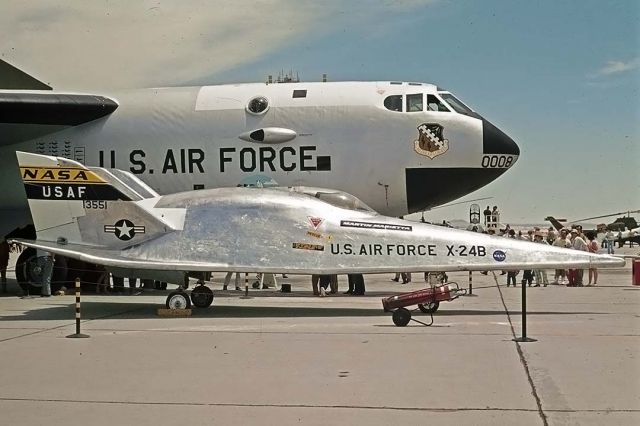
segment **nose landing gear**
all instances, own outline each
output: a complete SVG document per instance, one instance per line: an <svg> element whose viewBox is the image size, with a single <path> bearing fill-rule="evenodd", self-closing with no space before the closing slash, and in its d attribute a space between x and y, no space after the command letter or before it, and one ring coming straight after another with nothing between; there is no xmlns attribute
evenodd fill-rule
<svg viewBox="0 0 640 426"><path fill-rule="evenodd" d="M205 308L210 306L215 298L213 292L209 287L205 286L203 281L199 281L198 285L194 287L190 294L185 291L183 287L168 294L166 301L166 307L169 309L190 309L192 304L196 307Z"/></svg>
<svg viewBox="0 0 640 426"><path fill-rule="evenodd" d="M171 310L180 309L189 309L191 306L191 301L188 294L185 292L180 290L178 291L174 291L170 293L167 297L166 301L166 305L167 309L173 309Z"/></svg>
<svg viewBox="0 0 640 426"><path fill-rule="evenodd" d="M212 303L214 299L214 295L212 290L208 287L203 284L200 284L194 288L191 292L191 300L194 306L200 308L204 308L209 307Z"/></svg>

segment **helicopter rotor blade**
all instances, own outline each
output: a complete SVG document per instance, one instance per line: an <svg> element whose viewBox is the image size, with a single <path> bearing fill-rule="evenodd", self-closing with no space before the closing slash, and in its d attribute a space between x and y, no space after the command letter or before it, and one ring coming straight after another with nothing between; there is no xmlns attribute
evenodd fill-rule
<svg viewBox="0 0 640 426"><path fill-rule="evenodd" d="M613 213L605 215L598 216L581 219L575 220L571 222L578 222L596 219L604 218L614 216L623 215L627 215L632 213L636 213L640 212L640 210L629 210L629 211Z"/></svg>

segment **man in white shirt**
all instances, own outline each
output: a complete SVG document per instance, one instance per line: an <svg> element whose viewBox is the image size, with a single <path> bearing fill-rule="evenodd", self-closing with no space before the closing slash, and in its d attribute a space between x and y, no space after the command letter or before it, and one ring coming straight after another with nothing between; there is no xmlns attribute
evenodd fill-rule
<svg viewBox="0 0 640 426"><path fill-rule="evenodd" d="M535 287L539 287L541 283L546 288L548 284L548 279L546 271L547 270L541 269L534 270L536 282ZM541 232L536 232L534 235L534 242L536 243L548 245L547 241L544 240Z"/></svg>
<svg viewBox="0 0 640 426"><path fill-rule="evenodd" d="M558 247L568 248L571 247L571 243L567 238L567 229L561 229L560 234L554 241L552 245ZM554 276L554 284L562 284L560 285L568 284L566 273L565 269L556 269Z"/></svg>
<svg viewBox="0 0 640 426"><path fill-rule="evenodd" d="M610 230L609 229L605 235L605 237L607 244L607 253L610 254L614 254L614 235L612 231Z"/></svg>
<svg viewBox="0 0 640 426"><path fill-rule="evenodd" d="M579 231L576 229L571 229L571 247L575 250L584 251L588 251L588 246L584 239L579 236ZM580 269L574 269L570 270L569 285L576 286L583 286L583 276L584 270Z"/></svg>

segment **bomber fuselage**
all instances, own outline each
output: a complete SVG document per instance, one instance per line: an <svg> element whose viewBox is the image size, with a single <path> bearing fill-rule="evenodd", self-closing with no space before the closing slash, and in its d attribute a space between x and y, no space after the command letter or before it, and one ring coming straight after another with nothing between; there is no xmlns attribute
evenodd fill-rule
<svg viewBox="0 0 640 426"><path fill-rule="evenodd" d="M73 124L69 117L38 117L32 113L26 119L0 123L4 136L0 136L0 157L6 166L0 169L5 195L1 211L27 211L24 191L19 181L13 151L20 150L71 158L90 166L125 169L139 176L160 194L205 188L239 186L301 185L333 188L355 194L374 209L388 215L397 216L422 210L454 200L491 182L515 163L519 154L518 146L505 134L450 94L430 84L383 82L338 82L324 83L247 84L131 90L106 95L113 103L113 112L81 124Z"/></svg>

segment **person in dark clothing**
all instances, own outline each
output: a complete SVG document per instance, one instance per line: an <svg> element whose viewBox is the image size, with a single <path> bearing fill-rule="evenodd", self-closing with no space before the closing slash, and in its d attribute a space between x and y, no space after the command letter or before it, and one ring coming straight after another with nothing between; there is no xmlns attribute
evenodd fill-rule
<svg viewBox="0 0 640 426"><path fill-rule="evenodd" d="M490 208L490 206L487 206L485 210L483 211L484 219L484 224L487 225L491 222L491 216L492 212Z"/></svg>
<svg viewBox="0 0 640 426"><path fill-rule="evenodd" d="M350 275L348 275L348 290L343 293L344 294L353 295L354 291L354 282Z"/></svg>
<svg viewBox="0 0 640 426"><path fill-rule="evenodd" d="M124 292L124 277L120 277L115 275L112 275L113 291L113 293L118 294L123 294Z"/></svg>
<svg viewBox="0 0 640 426"><path fill-rule="evenodd" d="M326 292L331 282L331 275L322 274L321 276L320 274L320 281L319 283L320 287L324 289L325 291Z"/></svg>
<svg viewBox="0 0 640 426"><path fill-rule="evenodd" d="M365 287L364 278L362 274L348 274L349 287L351 288L353 285L353 292L350 294L357 295L365 295Z"/></svg>
<svg viewBox="0 0 640 426"><path fill-rule="evenodd" d="M7 293L7 281L6 274L9 260L10 252L10 247L6 240L3 239L0 243L0 277L2 293Z"/></svg>
<svg viewBox="0 0 640 426"><path fill-rule="evenodd" d="M128 277L129 289L129 295L134 294L135 290L137 286L137 277Z"/></svg>

